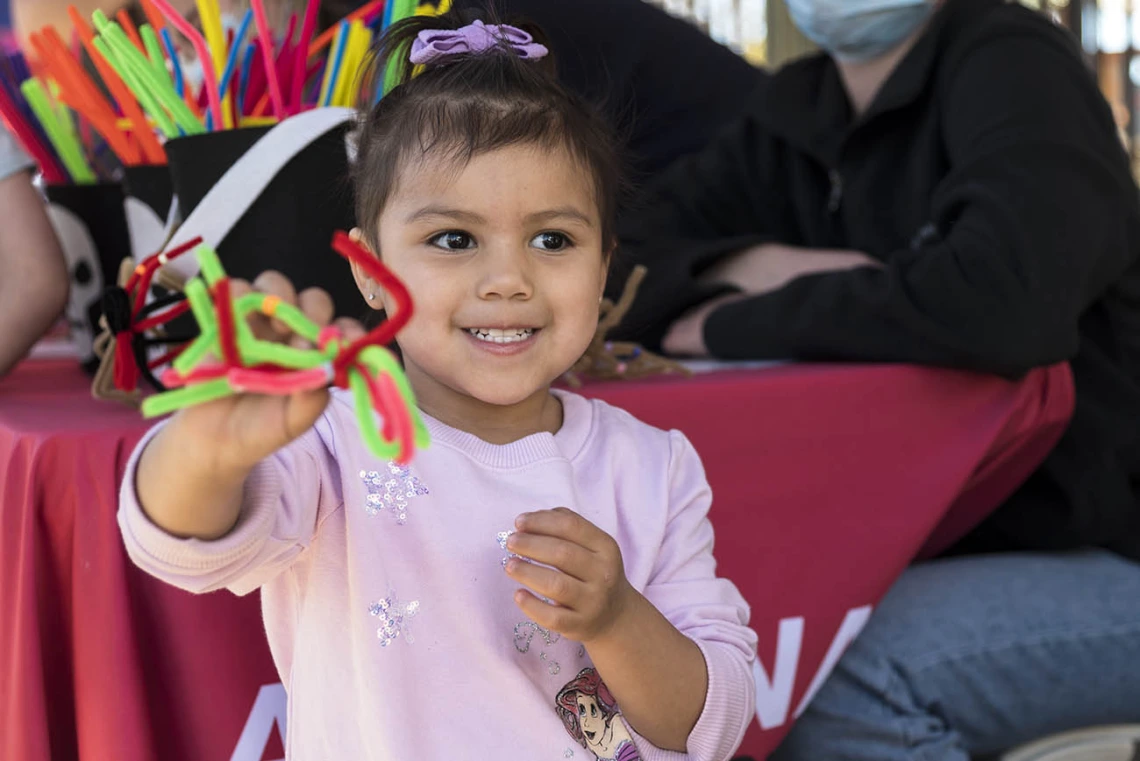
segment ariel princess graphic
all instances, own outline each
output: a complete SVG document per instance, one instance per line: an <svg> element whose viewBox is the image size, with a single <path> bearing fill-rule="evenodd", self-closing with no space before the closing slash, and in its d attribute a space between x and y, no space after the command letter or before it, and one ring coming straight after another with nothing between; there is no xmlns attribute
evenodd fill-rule
<svg viewBox="0 0 1140 761"><path fill-rule="evenodd" d="M641 761L640 755L621 717L616 701L594 668L586 668L560 690L556 698L556 708L569 734L584 748L594 754L598 761Z"/></svg>

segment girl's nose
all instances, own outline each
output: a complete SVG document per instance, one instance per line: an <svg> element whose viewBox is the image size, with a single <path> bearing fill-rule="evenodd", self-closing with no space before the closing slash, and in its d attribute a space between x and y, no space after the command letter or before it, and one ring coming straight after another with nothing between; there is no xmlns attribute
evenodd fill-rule
<svg viewBox="0 0 1140 761"><path fill-rule="evenodd" d="M529 258L525 252L506 247L500 247L493 249L486 249L482 252L483 266L478 288L480 299L527 300L533 295L533 284L530 274Z"/></svg>

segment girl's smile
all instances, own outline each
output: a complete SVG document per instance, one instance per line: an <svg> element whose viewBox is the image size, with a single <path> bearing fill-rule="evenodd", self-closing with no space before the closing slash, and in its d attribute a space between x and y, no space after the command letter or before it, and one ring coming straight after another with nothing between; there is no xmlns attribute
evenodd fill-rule
<svg viewBox="0 0 1140 761"><path fill-rule="evenodd" d="M525 327L508 327L506 328L468 328L466 331L480 349L499 356L512 356L523 353L533 346L538 339L541 328Z"/></svg>

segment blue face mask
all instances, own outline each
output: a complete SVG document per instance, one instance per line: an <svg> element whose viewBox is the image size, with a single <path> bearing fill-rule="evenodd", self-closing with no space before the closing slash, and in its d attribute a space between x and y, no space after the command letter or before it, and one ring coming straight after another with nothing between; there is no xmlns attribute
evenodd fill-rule
<svg viewBox="0 0 1140 761"><path fill-rule="evenodd" d="M931 0L787 0L788 9L793 22L805 36L838 59L856 61L869 60L885 53L901 43L919 28L932 12L934 4Z"/></svg>

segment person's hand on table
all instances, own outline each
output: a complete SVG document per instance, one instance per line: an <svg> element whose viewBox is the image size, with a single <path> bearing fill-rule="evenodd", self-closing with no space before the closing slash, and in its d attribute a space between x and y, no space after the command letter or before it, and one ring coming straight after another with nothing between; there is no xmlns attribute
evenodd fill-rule
<svg viewBox="0 0 1140 761"><path fill-rule="evenodd" d="M705 285L730 285L740 289L741 293L730 294L705 303L691 310L672 324L663 341L662 348L670 355L702 357L709 355L704 339L704 325L710 315L719 307L740 299L776 291L800 276L825 272L843 271L865 266L881 267L880 262L861 252L844 250L828 250L800 248L782 244L769 243L750 248L728 257L705 272L698 280Z"/></svg>
<svg viewBox="0 0 1140 761"><path fill-rule="evenodd" d="M674 356L704 357L709 355L704 339L704 325L708 317L721 306L748 297L746 293L733 293L707 302L691 310L673 323L663 339L662 348L666 354Z"/></svg>
<svg viewBox="0 0 1140 761"><path fill-rule="evenodd" d="M783 244L769 243L750 248L727 257L703 273L699 279L703 284L725 284L732 285L751 295L760 295L780 289L793 280L801 276L826 272L841 271L863 266L881 266L880 262L861 252L849 250L816 249L795 247Z"/></svg>
<svg viewBox="0 0 1140 761"><path fill-rule="evenodd" d="M11 174L0 176L0 325L4 326L0 338L0 377L9 372L53 325L64 311L68 298L69 274L62 250L50 222L42 199L32 183L30 171L22 169ZM0 132L0 172L12 160L5 155L2 141L7 137Z"/></svg>

